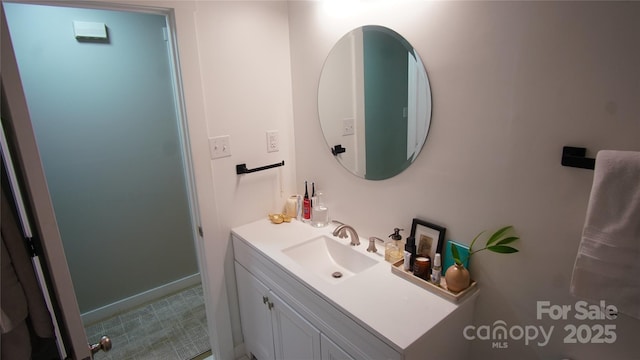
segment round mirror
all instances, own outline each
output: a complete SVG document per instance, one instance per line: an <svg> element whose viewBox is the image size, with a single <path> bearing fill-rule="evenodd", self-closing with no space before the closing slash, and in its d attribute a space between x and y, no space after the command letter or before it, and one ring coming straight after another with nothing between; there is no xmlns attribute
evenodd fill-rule
<svg viewBox="0 0 640 360"><path fill-rule="evenodd" d="M322 131L332 153L343 166L357 176L371 180L381 180L395 176L407 168L415 159L425 143L431 119L431 92L425 68L418 54L403 37L391 29L380 26L365 26L353 30L340 39L330 52L323 66L318 91L318 108Z"/></svg>

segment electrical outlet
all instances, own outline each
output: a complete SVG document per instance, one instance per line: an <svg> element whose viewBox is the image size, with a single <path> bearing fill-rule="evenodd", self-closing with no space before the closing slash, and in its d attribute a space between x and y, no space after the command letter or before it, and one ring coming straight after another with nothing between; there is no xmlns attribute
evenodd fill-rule
<svg viewBox="0 0 640 360"><path fill-rule="evenodd" d="M343 136L352 135L354 134L354 119L352 118L346 118L344 119L343 120Z"/></svg>
<svg viewBox="0 0 640 360"><path fill-rule="evenodd" d="M275 152L279 151L279 135L277 130L270 130L272 131L267 131L266 136L267 134L267 152Z"/></svg>
<svg viewBox="0 0 640 360"><path fill-rule="evenodd" d="M214 159L231 156L230 143L230 135L223 135L225 136L220 136L212 138L209 138L209 142L211 159Z"/></svg>

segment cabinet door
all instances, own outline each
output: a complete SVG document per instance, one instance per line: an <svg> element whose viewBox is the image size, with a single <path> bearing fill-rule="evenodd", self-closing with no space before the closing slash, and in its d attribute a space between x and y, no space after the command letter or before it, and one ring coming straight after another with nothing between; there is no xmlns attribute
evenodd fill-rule
<svg viewBox="0 0 640 360"><path fill-rule="evenodd" d="M265 285L252 275L242 266L236 262L235 267L241 319L241 326L244 338L244 342L246 350L259 360L275 360L271 316L268 305L269 299L269 290Z"/></svg>
<svg viewBox="0 0 640 360"><path fill-rule="evenodd" d="M337 345L323 334L321 334L321 350L322 360L355 360L353 358Z"/></svg>
<svg viewBox="0 0 640 360"><path fill-rule="evenodd" d="M280 299L275 294L271 293L269 298L272 303L271 308L276 359L281 360L320 360L320 332Z"/></svg>

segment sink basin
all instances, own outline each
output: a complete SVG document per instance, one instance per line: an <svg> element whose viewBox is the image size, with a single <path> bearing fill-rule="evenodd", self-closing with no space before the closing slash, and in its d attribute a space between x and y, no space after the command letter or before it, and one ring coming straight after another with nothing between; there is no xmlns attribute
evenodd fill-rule
<svg viewBox="0 0 640 360"><path fill-rule="evenodd" d="M314 273L322 278L332 282L337 282L353 276L375 265L377 261L355 250L346 241L344 244L328 236L321 236L283 250L283 253L300 265Z"/></svg>

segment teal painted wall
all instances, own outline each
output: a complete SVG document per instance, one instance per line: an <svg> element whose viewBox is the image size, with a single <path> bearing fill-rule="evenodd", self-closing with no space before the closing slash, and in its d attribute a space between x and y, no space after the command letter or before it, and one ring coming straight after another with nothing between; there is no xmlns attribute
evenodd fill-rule
<svg viewBox="0 0 640 360"><path fill-rule="evenodd" d="M407 91L408 87L408 52L404 45L391 33L364 26L363 42L364 50L364 77L366 125L365 129L366 139L366 179L377 180L389 178L398 172L398 164L407 163L402 169L408 166L406 147L407 147L407 118L403 115L408 103Z"/></svg>
<svg viewBox="0 0 640 360"><path fill-rule="evenodd" d="M194 274L198 272L186 187L167 43L162 36L166 21L164 16L148 14L4 3L6 13L40 153L80 307L83 313ZM74 39L73 20L102 22L108 24L109 43L81 42Z"/></svg>

